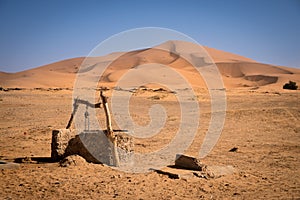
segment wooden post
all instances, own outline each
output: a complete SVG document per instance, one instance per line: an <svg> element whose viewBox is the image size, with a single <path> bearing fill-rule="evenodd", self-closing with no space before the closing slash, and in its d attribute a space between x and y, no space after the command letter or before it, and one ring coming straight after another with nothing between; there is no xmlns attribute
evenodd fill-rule
<svg viewBox="0 0 300 200"><path fill-rule="evenodd" d="M120 165L119 161L119 157L117 149L117 138L114 133L112 128L111 119L110 113L108 105L107 99L106 95L105 97L102 90L100 93L100 96L102 100L102 102L104 109L106 117L106 121L107 129L106 135L111 142L113 153L113 157L115 166L118 167Z"/></svg>
<svg viewBox="0 0 300 200"><path fill-rule="evenodd" d="M68 123L66 127L66 129L69 129L70 128L73 121L73 119L77 111L79 105L78 104L78 99L77 97L74 101L72 114L71 115Z"/></svg>

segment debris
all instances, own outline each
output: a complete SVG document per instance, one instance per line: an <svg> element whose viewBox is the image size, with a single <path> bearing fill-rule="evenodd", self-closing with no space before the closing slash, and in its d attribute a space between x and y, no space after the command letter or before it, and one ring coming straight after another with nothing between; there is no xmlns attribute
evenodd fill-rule
<svg viewBox="0 0 300 200"><path fill-rule="evenodd" d="M236 172L236 170L233 166L229 165L225 166L218 166L214 165L212 166L207 166L207 173L210 174L211 177L215 178L219 178L219 177L232 174Z"/></svg>
<svg viewBox="0 0 300 200"><path fill-rule="evenodd" d="M199 178L203 178L206 179L210 178L214 178L214 175L212 173L202 172L193 172L193 175Z"/></svg>
<svg viewBox="0 0 300 200"><path fill-rule="evenodd" d="M187 180L193 178L200 178L209 179L218 178L223 176L232 174L236 172L235 167L234 169L232 165L224 166L219 166L214 165L210 166L207 166L203 171L193 170L181 169L169 167L166 167L162 169L156 170L158 169L151 169L154 171L159 174L167 175L169 178L174 179L182 179Z"/></svg>
<svg viewBox="0 0 300 200"><path fill-rule="evenodd" d="M33 158L29 157L26 157L21 159L21 163L25 163L29 164L32 163L30 164L35 164L38 162L31 159Z"/></svg>
<svg viewBox="0 0 300 200"><path fill-rule="evenodd" d="M19 168L19 164L15 163L8 162L1 160L0 161L0 169L15 169Z"/></svg>
<svg viewBox="0 0 300 200"><path fill-rule="evenodd" d="M159 174L167 175L169 178L174 179L179 179L180 177L180 175L176 173L169 172L165 170L161 170L153 169L153 171L157 172Z"/></svg>
<svg viewBox="0 0 300 200"><path fill-rule="evenodd" d="M82 157L78 155L70 155L72 156L67 156L67 157L60 161L60 165L61 167L76 166L83 166L87 164L86 160Z"/></svg>

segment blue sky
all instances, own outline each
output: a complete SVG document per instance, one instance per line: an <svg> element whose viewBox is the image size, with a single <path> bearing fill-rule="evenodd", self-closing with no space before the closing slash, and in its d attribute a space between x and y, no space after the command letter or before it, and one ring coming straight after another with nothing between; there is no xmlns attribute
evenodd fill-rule
<svg viewBox="0 0 300 200"><path fill-rule="evenodd" d="M300 68L300 0L294 0L203 0L173 0L169 1L147 0L107 1L86 0L53 0L49 1L35 0L0 0L0 71L14 72L36 67L64 59L88 55L91 50L104 40L115 34L129 29L145 27L159 27L172 29L184 33L203 45L230 52L245 56L261 62Z"/></svg>

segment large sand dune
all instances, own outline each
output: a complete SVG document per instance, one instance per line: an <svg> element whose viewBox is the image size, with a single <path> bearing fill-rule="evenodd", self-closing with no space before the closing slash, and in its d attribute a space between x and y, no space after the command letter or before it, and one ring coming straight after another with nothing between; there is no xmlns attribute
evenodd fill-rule
<svg viewBox="0 0 300 200"><path fill-rule="evenodd" d="M206 51L216 64L222 76L226 88L249 87L270 87L278 89L286 82L290 80L300 82L300 70L291 68L271 65L259 63L251 59L241 56L207 47L204 48L203 52L193 52L193 44L179 41L169 41L151 48L133 51L125 53L113 53L105 56L89 58L86 61L84 57L70 59L57 62L36 68L16 73L10 73L0 72L0 87L7 87L34 88L43 87L48 88L52 87L73 88L75 77L82 64L81 72L83 73L91 71L100 66L103 67L110 63L100 80L102 85L112 86L129 70L135 69L144 64L151 63L157 63L171 67L181 74L195 87L206 87L202 77L197 74L195 69L191 64L200 65L207 62L203 57ZM189 58L193 63L188 62L185 58ZM92 76L99 76L97 73Z"/></svg>

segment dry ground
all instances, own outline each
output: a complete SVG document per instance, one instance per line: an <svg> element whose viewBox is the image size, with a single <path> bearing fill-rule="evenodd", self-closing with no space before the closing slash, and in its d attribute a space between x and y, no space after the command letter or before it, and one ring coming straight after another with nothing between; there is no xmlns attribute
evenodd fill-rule
<svg viewBox="0 0 300 200"><path fill-rule="evenodd" d="M300 95L299 91L291 91L269 92L262 90L227 90L227 102L228 106L225 125L219 141L213 150L203 161L206 165L231 165L235 167L236 173L215 179L194 178L184 179L171 179L166 176L151 172L143 174L134 174L121 172L102 165L88 164L63 168L56 163L49 162L51 137L51 130L65 127L72 109L72 90L48 91L26 89L19 91L0 91L0 159L13 162L16 158L31 157L41 163L22 163L18 169L1 169L0 178L0 199L37 199L41 198L54 199L202 199L300 199L300 123ZM150 151L160 148L176 130L178 118L178 106L171 94L157 93L144 93L133 97L131 109L133 117L139 124L147 123L147 108L152 102L161 103L167 107L168 113L167 127L157 137L143 141L138 139L136 146L138 151ZM197 155L210 117L208 100L204 92L198 91L198 98L202 111L199 131L192 146L187 152L193 155ZM238 147L237 152L228 152L232 147ZM99 120L104 119L99 111Z"/></svg>

